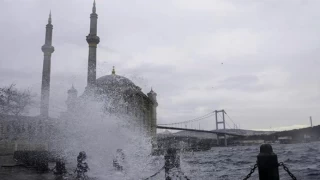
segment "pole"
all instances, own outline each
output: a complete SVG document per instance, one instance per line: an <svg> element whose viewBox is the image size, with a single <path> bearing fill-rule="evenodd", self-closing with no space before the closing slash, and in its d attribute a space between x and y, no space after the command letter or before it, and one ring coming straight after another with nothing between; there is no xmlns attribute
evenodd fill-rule
<svg viewBox="0 0 320 180"><path fill-rule="evenodd" d="M223 109L222 112L223 122L224 132L226 132L225 129L226 129L225 126L225 112ZM224 143L226 147L227 145L227 136L225 133L224 138Z"/></svg>
<svg viewBox="0 0 320 180"><path fill-rule="evenodd" d="M218 121L217 110L215 110L215 114L216 124L216 130L218 130ZM219 142L219 136L217 133L217 145L221 144Z"/></svg>
<svg viewBox="0 0 320 180"><path fill-rule="evenodd" d="M310 123L311 127L313 127L312 120L312 116L310 116Z"/></svg>
<svg viewBox="0 0 320 180"><path fill-rule="evenodd" d="M259 175L259 180L279 180L279 175L278 162L277 155L274 153L273 152L272 146L269 144L264 144L260 146L260 152L258 156L257 155L257 160Z"/></svg>

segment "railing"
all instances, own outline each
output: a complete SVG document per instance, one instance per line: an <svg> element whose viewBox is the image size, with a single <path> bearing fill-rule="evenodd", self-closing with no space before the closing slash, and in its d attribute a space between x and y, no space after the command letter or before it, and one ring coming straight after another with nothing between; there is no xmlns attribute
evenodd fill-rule
<svg viewBox="0 0 320 180"><path fill-rule="evenodd" d="M165 172L165 180L170 180L177 179L181 180L185 179L186 180L191 180L181 171L180 164L180 157L177 153L177 150L173 148L169 148L166 153L164 157L165 161L164 167L162 168L157 172L151 176L147 178L143 179L144 180L150 180L155 176L161 172L163 169Z"/></svg>
<svg viewBox="0 0 320 180"><path fill-rule="evenodd" d="M269 144L264 144L260 146L260 152L257 157L257 164L254 165L250 172L243 180L245 180L249 179L256 169L258 169L259 176L259 180L280 180L279 171L279 167L281 166L288 174L293 180L297 179L289 170L287 166L283 163L278 163L278 159L276 154L274 153L271 145ZM164 169L165 171L165 180L181 179L190 180L181 170L180 165L180 158L178 154L176 149L171 148L167 150L165 157L165 163L164 167L157 172L157 173L150 177L144 180L148 180L152 177L158 174Z"/></svg>
<svg viewBox="0 0 320 180"><path fill-rule="evenodd" d="M276 154L273 151L273 147L269 144L264 144L260 146L260 152L257 157L257 162L251 170L250 173L242 180L246 180L249 179L256 169L258 168L259 178L259 180L278 180L280 179L279 172L279 166L282 166L283 168L293 180L294 180L298 179L291 173L287 167L283 162L279 163L278 164L278 159Z"/></svg>
<svg viewBox="0 0 320 180"><path fill-rule="evenodd" d="M280 165L286 171L293 180L297 179L289 170L287 166L283 162L278 163L277 155L273 151L271 144L264 144L260 146L260 152L257 157L257 163L253 167L250 172L243 180L248 180L257 168L258 170L259 180L280 180L279 171ZM177 152L177 150L173 148L169 148L166 152L164 159L165 159L164 166L155 173L147 178L142 180L150 180L164 170L165 175L164 179L169 180L180 179L191 180L181 171L180 164L180 157ZM19 160L26 164L32 165L38 168L38 170L45 171L48 169L48 161L49 157L47 152L15 152L15 159ZM76 173L78 177L83 177L79 179L86 179L86 172L90 169L85 162L83 162L86 158L85 152L80 152L78 158L78 163ZM66 173L65 164L62 159L58 161L56 161L55 174L60 175Z"/></svg>

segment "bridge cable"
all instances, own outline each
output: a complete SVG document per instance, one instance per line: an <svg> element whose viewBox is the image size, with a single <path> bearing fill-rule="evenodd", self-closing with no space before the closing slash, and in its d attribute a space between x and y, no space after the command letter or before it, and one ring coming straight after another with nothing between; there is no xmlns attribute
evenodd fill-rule
<svg viewBox="0 0 320 180"><path fill-rule="evenodd" d="M200 121L210 117L214 115L212 114L210 115L209 115L205 117L197 119L185 121L175 123L165 124L157 124L160 125L177 125L181 124L181 125L185 124L185 125L189 123L194 122Z"/></svg>
<svg viewBox="0 0 320 180"><path fill-rule="evenodd" d="M237 125L232 119L226 112L225 110L225 113L229 119L233 122L234 125Z"/></svg>
<svg viewBox="0 0 320 180"><path fill-rule="evenodd" d="M184 121L174 123L160 124L157 125L170 125L183 124L191 122L194 122L199 121L205 119L214 115L214 111L213 111L209 113L199 117L192 119Z"/></svg>

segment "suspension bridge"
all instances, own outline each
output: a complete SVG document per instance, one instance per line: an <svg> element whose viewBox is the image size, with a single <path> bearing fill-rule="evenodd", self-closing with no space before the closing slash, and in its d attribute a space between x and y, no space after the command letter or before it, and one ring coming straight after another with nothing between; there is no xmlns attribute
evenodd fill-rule
<svg viewBox="0 0 320 180"><path fill-rule="evenodd" d="M157 128L160 129L174 130L195 132L204 133L216 134L217 136L217 143L219 143L219 139L222 138L224 139L224 144L227 145L227 136L244 137L245 135L238 133L234 131L230 132L229 130L232 129L238 129L239 126L233 120L227 113L224 109L220 110L216 110L209 112L209 113L199 117L184 121L177 122L173 123L161 124L157 124ZM210 124L214 125L215 123L215 128L210 129L212 130L207 130L201 129L201 125L200 121L202 124L206 124L207 129ZM230 126L229 122L233 124L233 128ZM211 120L213 116L214 120ZM228 118L228 122L226 118L226 116ZM228 128L226 126L227 124Z"/></svg>

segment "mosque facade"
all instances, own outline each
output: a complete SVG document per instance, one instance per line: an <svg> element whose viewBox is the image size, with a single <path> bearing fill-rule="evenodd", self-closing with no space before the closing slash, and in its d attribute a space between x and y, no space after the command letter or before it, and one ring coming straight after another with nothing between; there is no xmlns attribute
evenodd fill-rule
<svg viewBox="0 0 320 180"><path fill-rule="evenodd" d="M77 91L73 86L68 90L67 107L67 114L76 112L78 101L86 97L93 97L97 101L103 101L109 104L104 110L108 113L113 114L125 114L132 118L138 126L146 132L149 136L155 137L156 133L157 115L157 94L152 90L146 94L143 93L141 88L135 85L132 81L125 77L117 74L114 67L113 68L109 75L106 75L98 78L96 77L97 53L97 47L100 41L100 38L97 33L98 25L98 15L96 12L96 5L94 1L91 15L90 16L90 31L86 39L89 48L88 61L87 81L87 85L83 94L79 96ZM51 73L44 70L42 74ZM47 26L51 24L51 20L49 17L49 22ZM50 35L45 38L51 39ZM47 88L43 87L44 93ZM42 115L47 115L47 110L44 114ZM52 30L47 33L52 33ZM44 101L44 108L46 108Z"/></svg>

